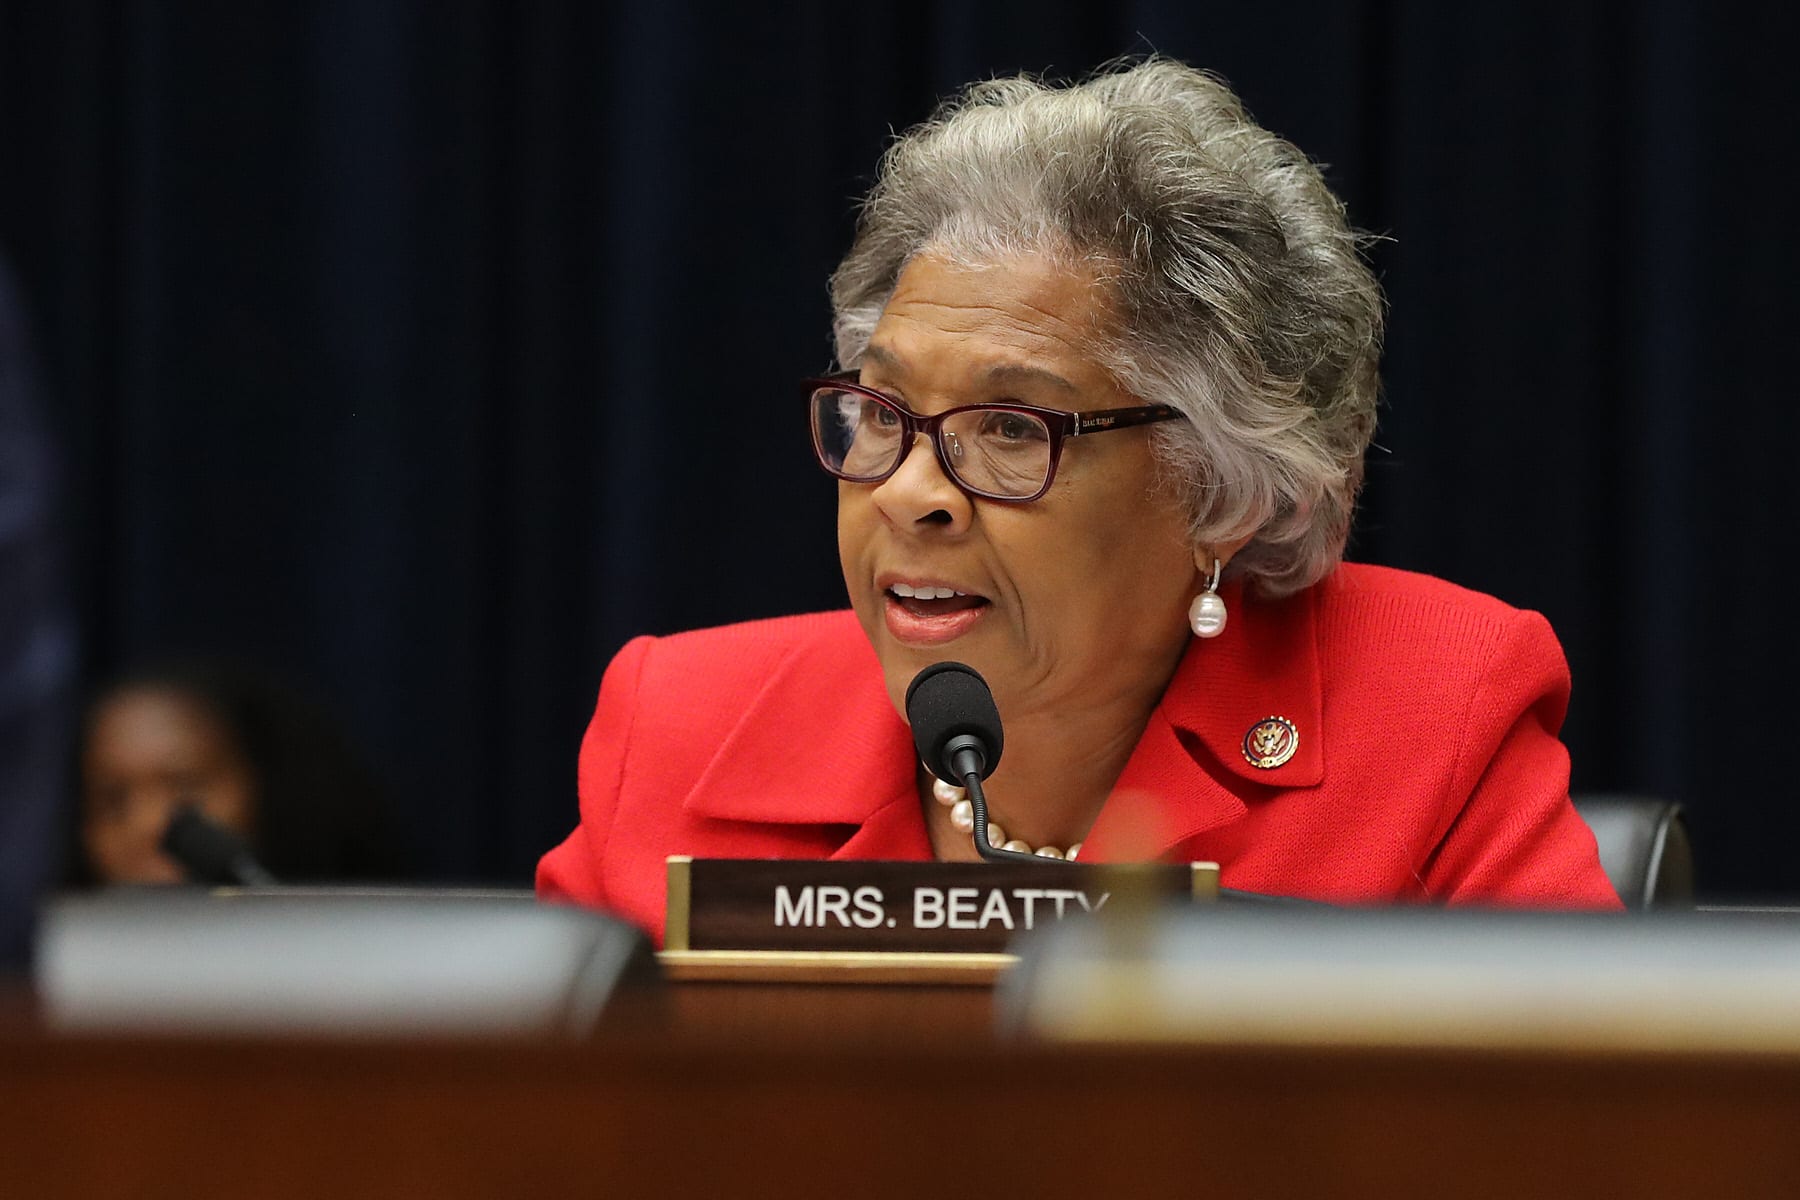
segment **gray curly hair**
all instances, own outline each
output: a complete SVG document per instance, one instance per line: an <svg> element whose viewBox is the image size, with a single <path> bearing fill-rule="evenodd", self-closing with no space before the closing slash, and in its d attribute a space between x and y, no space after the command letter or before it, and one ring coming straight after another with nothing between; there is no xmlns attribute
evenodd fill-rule
<svg viewBox="0 0 1800 1200"><path fill-rule="evenodd" d="M860 215L855 242L831 280L837 360L844 369L855 369L904 266L922 253L973 266L1023 254L1044 254L1097 274L1112 288L1112 326L1096 336L1095 354L1123 388L1146 402L1171 404L1191 419L1155 427L1158 458L1189 512L1196 547L1250 538L1228 569L1270 596L1289 595L1325 577L1341 559L1376 415L1384 298L1361 254L1365 237L1352 229L1318 169L1297 148L1257 125L1222 80L1173 61L1153 58L1133 65L1117 64L1078 84L1059 88L1025 77L976 83L890 147Z"/></svg>

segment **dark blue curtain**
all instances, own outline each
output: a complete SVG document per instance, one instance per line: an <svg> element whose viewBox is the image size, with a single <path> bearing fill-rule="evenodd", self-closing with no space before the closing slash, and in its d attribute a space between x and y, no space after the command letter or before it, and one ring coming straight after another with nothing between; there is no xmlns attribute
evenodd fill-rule
<svg viewBox="0 0 1800 1200"><path fill-rule="evenodd" d="M1323 160L1358 224L1391 237L1374 254L1392 300L1387 404L1354 555L1443 575L1550 615L1577 677L1569 728L1578 788L1655 790L1689 805L1706 889L1715 895L1798 891L1796 789L1776 752L1799 715L1786 577L1793 539L1794 383L1782 349L1800 318L1783 172L1794 151L1796 19L1785 5L1617 4L926 2L593 5L347 0L288 6L0 1L0 241L23 281L65 458L87 678L179 647L251 653L335 703L385 770L430 877L518 881L574 820L574 754L605 660L630 635L839 605L830 484L810 465L792 382L829 361L824 283L885 141L961 82L1019 68L1075 75L1116 54L1154 49L1224 73L1263 121Z"/></svg>
<svg viewBox="0 0 1800 1200"><path fill-rule="evenodd" d="M56 874L57 817L65 797L76 655L73 613L65 582L64 541L54 506L59 463L42 412L43 398L11 271L0 255L0 989L6 973L20 969L27 963L38 895Z"/></svg>

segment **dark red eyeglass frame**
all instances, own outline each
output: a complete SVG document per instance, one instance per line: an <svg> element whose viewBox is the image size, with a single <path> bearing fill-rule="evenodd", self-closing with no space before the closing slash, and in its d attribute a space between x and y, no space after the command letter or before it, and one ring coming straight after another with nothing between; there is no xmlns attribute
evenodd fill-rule
<svg viewBox="0 0 1800 1200"><path fill-rule="evenodd" d="M892 476L904 464L914 440L921 432L928 438L945 476L967 494L1000 503L1019 504L1029 503L1044 497L1054 482L1065 438L1187 418L1169 405L1152 405L1074 413L1019 403L995 403L961 406L930 416L917 416L892 397L843 378L804 379L809 407L809 431L817 461L829 474L849 482L878 483ZM1018 412L1042 419L1049 433L1049 458L1044 483L1039 490L1028 496L1008 496L985 491L967 484L953 468L941 439L942 424L951 416L971 411ZM868 398L895 412L902 421L905 447L889 469L874 475L852 475L831 466L819 441L817 424L810 409L820 390L848 391Z"/></svg>

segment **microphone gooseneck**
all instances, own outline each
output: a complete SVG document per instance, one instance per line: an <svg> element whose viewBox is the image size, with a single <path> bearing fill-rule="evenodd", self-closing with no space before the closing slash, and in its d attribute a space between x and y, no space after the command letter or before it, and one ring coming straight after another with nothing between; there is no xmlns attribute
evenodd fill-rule
<svg viewBox="0 0 1800 1200"><path fill-rule="evenodd" d="M1062 861L998 848L989 842L987 805L980 781L998 765L1003 744L1001 722L991 691L976 670L960 662L940 662L923 669L908 686L904 704L920 760L937 779L965 788L973 810L972 837L979 856L991 862L1022 862L1040 865ZM1319 902L1220 887L1219 899L1242 903L1320 906Z"/></svg>
<svg viewBox="0 0 1800 1200"><path fill-rule="evenodd" d="M185 804L176 811L160 841L160 848L178 863L194 883L262 887L276 885L276 880L256 859L247 845L238 835L206 817L193 804Z"/></svg>
<svg viewBox="0 0 1800 1200"><path fill-rule="evenodd" d="M1040 865L1053 860L992 846L987 834L987 807L981 781L997 767L1004 744L1000 717L987 683L973 668L958 662L940 662L923 669L909 686L904 703L920 759L933 776L967 790L973 812L972 838L978 854L985 860L997 862L1027 862Z"/></svg>

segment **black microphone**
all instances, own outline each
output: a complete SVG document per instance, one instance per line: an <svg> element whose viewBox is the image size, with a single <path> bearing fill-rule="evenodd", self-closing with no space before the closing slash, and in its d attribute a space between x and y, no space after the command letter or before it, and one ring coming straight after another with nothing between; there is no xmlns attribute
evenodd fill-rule
<svg viewBox="0 0 1800 1200"><path fill-rule="evenodd" d="M1060 861L994 847L988 839L986 804L980 781L997 766L1003 745L1001 721L989 687L979 673L967 665L954 661L936 663L922 670L909 685L904 703L918 754L929 771L938 778L968 790L974 814L973 838L977 851L984 860L1042 864ZM1330 907L1319 901L1221 887L1218 892L1220 900L1244 903Z"/></svg>
<svg viewBox="0 0 1800 1200"><path fill-rule="evenodd" d="M994 847L987 836L987 807L980 781L997 767L1004 746L1001 721L988 684L973 668L958 662L939 662L922 670L909 685L904 703L918 753L928 770L939 779L968 789L974 816L973 839L978 853L984 860L1041 864L1055 860Z"/></svg>
<svg viewBox="0 0 1800 1200"><path fill-rule="evenodd" d="M989 687L973 668L958 662L938 662L922 670L909 685L904 703L916 746L924 764L937 778L959 786L968 774L989 775L997 765L1004 745L1001 721Z"/></svg>
<svg viewBox="0 0 1800 1200"><path fill-rule="evenodd" d="M195 805L187 804L177 810L160 840L160 848L183 867L192 882L253 887L275 886L276 880L256 859L244 841L234 833L208 818Z"/></svg>

